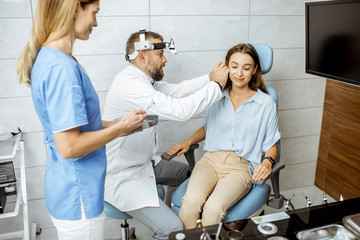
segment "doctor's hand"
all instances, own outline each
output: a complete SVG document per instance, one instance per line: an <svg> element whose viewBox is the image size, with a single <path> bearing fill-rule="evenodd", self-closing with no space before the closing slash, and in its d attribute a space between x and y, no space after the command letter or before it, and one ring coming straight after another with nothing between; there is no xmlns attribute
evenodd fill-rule
<svg viewBox="0 0 360 240"><path fill-rule="evenodd" d="M218 82L222 85L222 89L224 89L225 86L228 79L229 69L226 63L224 62L220 62L216 64L213 71L209 74L210 81L214 81Z"/></svg>
<svg viewBox="0 0 360 240"><path fill-rule="evenodd" d="M145 111L143 110L134 110L136 111L132 111L121 117L116 119L113 121L113 125L117 125L117 128L118 126L120 130L119 132L119 136L126 136L131 134L143 130L132 131L134 130L141 127L142 122L143 122L146 117L147 116Z"/></svg>
<svg viewBox="0 0 360 240"><path fill-rule="evenodd" d="M185 141L178 143L171 147L167 152L168 155L173 155L177 153L177 156L181 156L180 155L187 152L188 151L191 144L186 141Z"/></svg>
<svg viewBox="0 0 360 240"><path fill-rule="evenodd" d="M257 165L254 170L252 178L256 181L258 181L262 180L266 178L271 174L272 170L272 165L271 163L267 161L263 161L263 162Z"/></svg>

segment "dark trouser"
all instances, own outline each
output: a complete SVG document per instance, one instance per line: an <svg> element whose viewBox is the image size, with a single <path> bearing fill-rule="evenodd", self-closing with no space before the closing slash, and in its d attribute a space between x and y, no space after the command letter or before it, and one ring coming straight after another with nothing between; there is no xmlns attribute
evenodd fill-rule
<svg viewBox="0 0 360 240"><path fill-rule="evenodd" d="M189 177L191 173L190 168L187 164L172 160L172 161L161 160L155 167L154 165L154 170L156 179L156 183L159 184L166 185L167 189L165 199L164 201L170 208L171 204L171 197L177 186L178 186L185 180Z"/></svg>

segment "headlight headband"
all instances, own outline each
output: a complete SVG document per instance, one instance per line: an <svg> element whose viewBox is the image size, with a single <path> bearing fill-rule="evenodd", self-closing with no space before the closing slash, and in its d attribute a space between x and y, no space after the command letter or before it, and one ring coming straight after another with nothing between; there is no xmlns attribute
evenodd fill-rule
<svg viewBox="0 0 360 240"><path fill-rule="evenodd" d="M145 28L141 28L140 30L139 28L139 35L140 41L134 43L135 51L131 54L125 54L125 58L127 62L128 61L135 59L140 51L143 51L155 49L169 49L169 51L173 54L177 54L177 50L175 48L175 43L173 39L171 38L170 42L153 43L149 40L145 40L145 35L146 31Z"/></svg>

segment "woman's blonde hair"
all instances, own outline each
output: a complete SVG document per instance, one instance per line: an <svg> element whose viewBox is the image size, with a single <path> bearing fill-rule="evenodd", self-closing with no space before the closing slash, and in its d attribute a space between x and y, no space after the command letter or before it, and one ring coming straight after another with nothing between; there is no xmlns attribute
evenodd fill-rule
<svg viewBox="0 0 360 240"><path fill-rule="evenodd" d="M27 86L31 86L31 81L30 77L32 68L38 53L41 47L49 43L60 39L70 34L71 40L66 50L68 54L72 54L72 49L75 38L73 29L75 16L78 4L82 7L89 3L99 1L97 0L38 0L37 4L35 17L33 21L32 29L29 40L24 49L19 59L18 59L16 71L21 83L25 83Z"/></svg>

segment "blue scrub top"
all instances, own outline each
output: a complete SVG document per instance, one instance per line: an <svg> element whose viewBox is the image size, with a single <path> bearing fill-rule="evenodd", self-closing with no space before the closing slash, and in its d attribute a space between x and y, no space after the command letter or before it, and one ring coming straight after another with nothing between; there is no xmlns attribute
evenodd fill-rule
<svg viewBox="0 0 360 240"><path fill-rule="evenodd" d="M235 110L229 96L229 88L224 91L222 99L210 107L207 112L204 121L204 126L206 134L204 150L211 152L224 150L227 151L233 151L239 156L250 161L249 168L251 176L255 166L261 162L263 154L275 144L280 138L276 104L270 95L266 94L259 89L248 101L242 104Z"/></svg>
<svg viewBox="0 0 360 240"><path fill-rule="evenodd" d="M105 147L73 159L65 159L61 157L55 143L53 133L60 132L79 127L81 132L96 131L102 129L102 124L98 96L89 78L80 65L72 58L60 50L43 47L38 54L31 73L31 89L34 106L44 129L44 143L48 145L47 157L45 173L44 194L47 208L51 216L57 219L70 220L80 220L81 216L80 197L83 202L86 218L92 218L97 216L103 211L104 187L106 168L106 162Z"/></svg>

